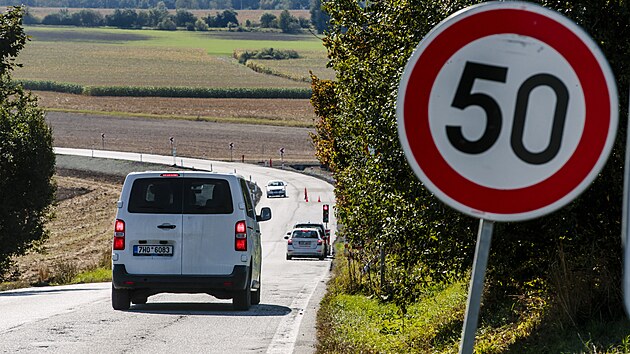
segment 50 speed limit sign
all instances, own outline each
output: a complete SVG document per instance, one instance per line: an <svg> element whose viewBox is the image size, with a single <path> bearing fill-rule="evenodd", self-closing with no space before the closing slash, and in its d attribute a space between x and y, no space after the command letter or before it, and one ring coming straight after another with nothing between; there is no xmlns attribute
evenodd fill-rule
<svg viewBox="0 0 630 354"><path fill-rule="evenodd" d="M420 43L406 66L399 88L397 107L399 137L410 165L427 188L448 205L466 214L493 221L515 221L533 218L549 213L565 205L586 189L602 168L612 147L618 123L617 93L613 75L604 56L590 36L570 20L555 12L533 4L518 2L501 2L474 6L453 15L434 28Z"/></svg>

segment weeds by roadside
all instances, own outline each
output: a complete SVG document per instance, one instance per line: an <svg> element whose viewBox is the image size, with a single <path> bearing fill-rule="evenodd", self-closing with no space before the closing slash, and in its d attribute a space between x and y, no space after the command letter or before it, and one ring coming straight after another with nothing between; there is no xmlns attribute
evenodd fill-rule
<svg viewBox="0 0 630 354"><path fill-rule="evenodd" d="M319 342L317 353L457 353L462 329L468 287L468 279L461 279L427 289L423 298L409 305L405 314L392 303L373 296L366 296L350 285L352 281L349 263L342 250L338 247L333 269L333 275L328 285L328 291L322 302L317 321ZM630 353L630 321L618 314L609 318L592 318L579 323L558 320L557 311L563 305L556 302L552 292L543 283L534 283L527 289L521 289L521 294L488 299L483 306L476 340L475 353L604 353L613 354Z"/></svg>

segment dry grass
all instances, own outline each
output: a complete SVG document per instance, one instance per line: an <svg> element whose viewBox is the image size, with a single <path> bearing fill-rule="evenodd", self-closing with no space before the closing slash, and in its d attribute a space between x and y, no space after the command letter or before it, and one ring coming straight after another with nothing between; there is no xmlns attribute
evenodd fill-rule
<svg viewBox="0 0 630 354"><path fill-rule="evenodd" d="M92 268L100 264L105 254L110 254L110 239L112 235L112 225L116 210L115 203L120 192L121 184L117 183L69 177L57 176L55 178L58 184L60 194L68 193L75 196L59 202L54 209L56 217L48 223L47 227L50 231L50 235L41 252L31 252L24 256L16 258L17 266L20 275L18 281L32 283L66 280L77 272ZM81 190L83 194L71 192Z"/></svg>
<svg viewBox="0 0 630 354"><path fill-rule="evenodd" d="M221 87L308 87L308 83L300 83L285 79L257 73L225 57L209 56L203 49L130 46L99 43L73 42L39 42L35 41L26 46L18 59L25 66L15 71L15 79L45 80L90 85L156 86Z"/></svg>
<svg viewBox="0 0 630 354"><path fill-rule="evenodd" d="M309 100L287 99L216 99L182 98L136 97L98 97L38 91L34 93L39 97L40 106L53 110L103 112L124 112L138 114L165 116L177 116L212 120L233 119L254 119L265 120L271 123L275 121L279 125L313 126L316 118Z"/></svg>

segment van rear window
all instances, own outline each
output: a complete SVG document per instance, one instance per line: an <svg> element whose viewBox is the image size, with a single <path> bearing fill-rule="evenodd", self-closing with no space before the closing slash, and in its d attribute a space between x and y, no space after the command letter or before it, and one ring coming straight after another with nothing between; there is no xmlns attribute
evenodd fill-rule
<svg viewBox="0 0 630 354"><path fill-rule="evenodd" d="M184 184L184 214L231 214L233 211L233 203L231 191L228 181L220 179L185 179Z"/></svg>
<svg viewBox="0 0 630 354"><path fill-rule="evenodd" d="M230 187L228 181L221 179L164 178L147 178L135 180L132 186L128 210L131 213L176 214L231 214L233 210L233 204Z"/></svg>

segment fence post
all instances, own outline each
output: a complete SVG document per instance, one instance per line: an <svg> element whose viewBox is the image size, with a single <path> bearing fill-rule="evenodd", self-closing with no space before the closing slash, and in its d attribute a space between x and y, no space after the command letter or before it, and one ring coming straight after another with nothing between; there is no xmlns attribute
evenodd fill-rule
<svg viewBox="0 0 630 354"><path fill-rule="evenodd" d="M385 250L384 245L380 245L380 274L381 292L382 294L385 290Z"/></svg>

